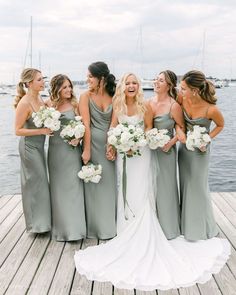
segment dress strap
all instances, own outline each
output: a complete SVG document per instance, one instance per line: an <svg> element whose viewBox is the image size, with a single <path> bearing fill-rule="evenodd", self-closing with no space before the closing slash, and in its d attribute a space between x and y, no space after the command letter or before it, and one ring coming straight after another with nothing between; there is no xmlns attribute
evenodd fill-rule
<svg viewBox="0 0 236 295"><path fill-rule="evenodd" d="M29 103L31 108L33 112L37 112L36 111L30 101Z"/></svg>
<svg viewBox="0 0 236 295"><path fill-rule="evenodd" d="M170 116L173 117L171 115L171 111L172 107L176 102L175 101L171 103L169 111Z"/></svg>
<svg viewBox="0 0 236 295"><path fill-rule="evenodd" d="M205 116L207 118L208 111L210 107L209 105L206 109Z"/></svg>

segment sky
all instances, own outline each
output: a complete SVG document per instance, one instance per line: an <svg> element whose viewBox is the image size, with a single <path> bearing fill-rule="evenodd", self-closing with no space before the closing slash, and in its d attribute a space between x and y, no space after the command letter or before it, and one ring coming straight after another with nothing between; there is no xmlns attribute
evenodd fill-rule
<svg viewBox="0 0 236 295"><path fill-rule="evenodd" d="M67 74L72 80L82 80L86 79L88 64L97 61L105 61L114 75L118 78L126 72L133 72L142 78L153 78L161 71L167 69L173 70L179 76L192 69L202 70L206 75L221 78L236 78L236 0L230 0L167 0L39 0L0 0L0 83L14 84L18 82L22 68L30 66L29 34L30 30L30 20L32 15L32 66L41 69L44 76L50 77L59 73Z"/></svg>

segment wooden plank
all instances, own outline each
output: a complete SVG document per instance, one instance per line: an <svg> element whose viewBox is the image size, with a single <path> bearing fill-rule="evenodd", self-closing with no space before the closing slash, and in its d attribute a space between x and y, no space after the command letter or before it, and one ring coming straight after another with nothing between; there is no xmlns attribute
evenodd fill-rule
<svg viewBox="0 0 236 295"><path fill-rule="evenodd" d="M39 267L27 294L28 295L42 295L47 294L51 284L62 253L65 243L59 242L52 240L51 240L45 253ZM67 269L63 270L67 272Z"/></svg>
<svg viewBox="0 0 236 295"><path fill-rule="evenodd" d="M72 287L71 290L70 295L90 295L92 290L92 281L87 280L87 278L86 277L81 275L76 271L75 274ZM84 239L82 243L82 245L81 249L84 249L90 246L92 246L97 245L98 241L95 239Z"/></svg>
<svg viewBox="0 0 236 295"><path fill-rule="evenodd" d="M102 282L94 281L93 288L93 290L92 294L94 295L98 295L102 294L107 295L112 295L112 291L113 287L111 283L109 282ZM103 244L107 242L108 241L103 240L99 240L99 243L97 244Z"/></svg>
<svg viewBox="0 0 236 295"><path fill-rule="evenodd" d="M37 235L37 236L28 252L23 261L10 285L7 290L5 294L8 295L22 294L26 294L28 290L36 272L38 268L42 258L44 254L50 239L50 235L47 233L48 234L43 234Z"/></svg>
<svg viewBox="0 0 236 295"><path fill-rule="evenodd" d="M17 205L4 220L1 224L0 229L0 242L2 241L11 229L22 215L22 205L20 201Z"/></svg>
<svg viewBox="0 0 236 295"><path fill-rule="evenodd" d="M0 219L0 223L4 222L3 221L9 214L17 205L21 200L20 196L19 195L15 195L17 196L12 197L1 210Z"/></svg>
<svg viewBox="0 0 236 295"><path fill-rule="evenodd" d="M232 195L234 194L229 193L225 192L227 193L220 193L221 197L229 204L234 211L236 211L236 198Z"/></svg>
<svg viewBox="0 0 236 295"><path fill-rule="evenodd" d="M162 290L158 290L158 295L179 295L178 290L176 289L171 289L169 290L164 290L166 291Z"/></svg>
<svg viewBox="0 0 236 295"><path fill-rule="evenodd" d="M5 206L5 204L14 196L12 195L3 195L5 196L1 196L0 199L0 209Z"/></svg>
<svg viewBox="0 0 236 295"><path fill-rule="evenodd" d="M100 282L94 281L93 291L92 294L95 295L111 295L113 294L112 290L113 292L113 285L109 282Z"/></svg>
<svg viewBox="0 0 236 295"><path fill-rule="evenodd" d="M136 294L134 295L157 295L157 291L156 290L152 291L146 291L136 290Z"/></svg>
<svg viewBox="0 0 236 295"><path fill-rule="evenodd" d="M184 288L179 288L179 294L182 295L201 295L201 294L197 286L198 285L193 285L195 286Z"/></svg>
<svg viewBox="0 0 236 295"><path fill-rule="evenodd" d="M232 243L235 248L236 246L236 232L235 228L232 224L218 207L216 206L214 202L212 203L214 211L214 212L216 219L217 223L221 229L225 234L230 242Z"/></svg>
<svg viewBox="0 0 236 295"><path fill-rule="evenodd" d="M232 224L236 227L236 216L235 212L232 208L221 196L222 195L216 194L212 194L213 198L213 200L217 206L223 213Z"/></svg>
<svg viewBox="0 0 236 295"><path fill-rule="evenodd" d="M236 278L236 251L234 247L232 245L231 247L231 253L230 258L227 262L227 264L230 270ZM220 233L220 237L222 238L226 238L227 240L227 236L220 230L222 229L219 229Z"/></svg>
<svg viewBox="0 0 236 295"><path fill-rule="evenodd" d="M74 252L80 248L81 244L81 240L77 242L74 242L66 243L57 269L51 286L48 293L50 295L60 295L69 294L72 284L75 270L74 257Z"/></svg>
<svg viewBox="0 0 236 295"><path fill-rule="evenodd" d="M21 237L17 244L12 251L8 257L5 261L0 270L0 294L4 294L10 283L17 271L29 250L35 239L35 235L29 235L29 234L25 232Z"/></svg>
<svg viewBox="0 0 236 295"><path fill-rule="evenodd" d="M1 242L0 247L0 254L1 252L0 259L0 267L1 267L7 257L21 237L25 230L25 222L23 216L22 215L15 225L8 234L5 239Z"/></svg>
<svg viewBox="0 0 236 295"><path fill-rule="evenodd" d="M235 198L236 198L236 192L230 192L231 195Z"/></svg>
<svg viewBox="0 0 236 295"><path fill-rule="evenodd" d="M200 291L201 295L222 295L222 294L217 285L214 279L211 279L211 280L207 282L204 284L198 284L198 287ZM228 294L223 294L226 295Z"/></svg>
<svg viewBox="0 0 236 295"><path fill-rule="evenodd" d="M114 295L135 295L135 294L134 290L119 289L114 287Z"/></svg>
<svg viewBox="0 0 236 295"><path fill-rule="evenodd" d="M221 271L217 274L214 275L214 276L219 287L223 295L224 294L236 294L236 282L235 278L230 271L227 265L225 265Z"/></svg>

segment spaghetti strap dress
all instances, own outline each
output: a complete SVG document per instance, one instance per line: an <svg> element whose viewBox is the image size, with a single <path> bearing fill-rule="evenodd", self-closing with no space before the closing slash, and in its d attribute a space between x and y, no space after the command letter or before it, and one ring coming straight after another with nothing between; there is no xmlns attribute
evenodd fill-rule
<svg viewBox="0 0 236 295"><path fill-rule="evenodd" d="M159 221L163 231L167 238L167 239L171 239L175 238L180 235L180 216L179 197L177 181L177 156L176 147L175 145L167 152L165 152L160 148L154 151L157 155L157 160L159 164L160 171L158 175L156 180L157 184L156 197L157 212ZM168 129L168 134L172 139L174 135L174 130L175 122L171 115L171 111L172 103L169 113L159 115L154 118L154 127L158 129Z"/></svg>
<svg viewBox="0 0 236 295"><path fill-rule="evenodd" d="M51 208L49 188L44 147L45 139L45 135L36 135L34 136L21 136L19 144L19 151L21 163L21 186L23 209L27 231L33 233L41 233L51 231ZM24 128L31 129L36 129L32 117L31 117L24 123Z"/></svg>

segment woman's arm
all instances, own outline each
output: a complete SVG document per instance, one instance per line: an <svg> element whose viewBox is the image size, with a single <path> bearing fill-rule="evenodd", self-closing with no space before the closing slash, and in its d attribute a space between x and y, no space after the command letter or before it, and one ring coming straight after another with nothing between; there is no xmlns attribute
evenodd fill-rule
<svg viewBox="0 0 236 295"><path fill-rule="evenodd" d="M213 128L209 134L211 138L213 138L217 136L223 129L224 125L224 118L221 112L218 108L217 106L213 105L209 108L208 113L208 119L212 119L216 126Z"/></svg>
<svg viewBox="0 0 236 295"><path fill-rule="evenodd" d="M83 148L82 159L85 165L86 164L89 162L89 161L91 157L91 136L90 121L89 102L89 97L87 92L83 94L82 94L79 101L79 107L80 115L82 116L83 122L85 126L85 133L83 139Z"/></svg>
<svg viewBox="0 0 236 295"><path fill-rule="evenodd" d="M152 108L150 104L150 101L146 101L148 102L145 102L146 111L145 112L144 119L145 131L147 131L153 128L153 119L154 117Z"/></svg>
<svg viewBox="0 0 236 295"><path fill-rule="evenodd" d="M183 112L181 106L177 103L175 103L172 107L171 114L173 118L176 123L175 128L176 133L174 138L176 139L175 144L178 140L183 143L185 143L186 142L185 127Z"/></svg>

